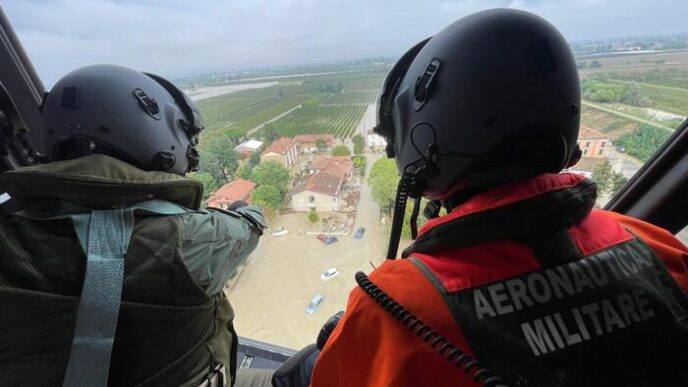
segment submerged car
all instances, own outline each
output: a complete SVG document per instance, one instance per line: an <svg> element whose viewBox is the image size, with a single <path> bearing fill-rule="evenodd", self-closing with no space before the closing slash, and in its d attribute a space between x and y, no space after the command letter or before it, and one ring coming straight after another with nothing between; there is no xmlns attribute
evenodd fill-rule
<svg viewBox="0 0 688 387"><path fill-rule="evenodd" d="M324 281L326 281L340 274L337 268L331 268L321 274L320 278Z"/></svg>
<svg viewBox="0 0 688 387"><path fill-rule="evenodd" d="M310 302L307 306L305 310L305 312L312 315L317 309L324 300L324 296L317 294L312 298Z"/></svg>
<svg viewBox="0 0 688 387"><path fill-rule="evenodd" d="M272 236L281 236L286 235L288 234L288 230L281 226L277 228L274 231L271 235Z"/></svg>
<svg viewBox="0 0 688 387"><path fill-rule="evenodd" d="M324 241L325 245L329 245L338 241L338 239L334 236L330 236Z"/></svg>
<svg viewBox="0 0 688 387"><path fill-rule="evenodd" d="M359 227L356 231L354 237L356 239L361 239L363 236L365 232L365 228L363 227Z"/></svg>

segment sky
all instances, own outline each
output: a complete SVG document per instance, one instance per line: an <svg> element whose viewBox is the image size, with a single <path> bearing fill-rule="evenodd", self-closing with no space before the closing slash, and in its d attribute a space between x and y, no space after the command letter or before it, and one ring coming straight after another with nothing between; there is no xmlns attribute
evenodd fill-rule
<svg viewBox="0 0 688 387"><path fill-rule="evenodd" d="M631 36L685 32L685 17L688 13L688 1L679 0L357 0L37 0L2 0L1 4L47 87L69 71L88 64L107 63L118 64L171 77L219 71L231 71L254 68L317 63L371 57L399 55L416 42L435 33L458 18L479 10L498 7L511 7L530 11L548 19L571 41L621 36Z"/></svg>

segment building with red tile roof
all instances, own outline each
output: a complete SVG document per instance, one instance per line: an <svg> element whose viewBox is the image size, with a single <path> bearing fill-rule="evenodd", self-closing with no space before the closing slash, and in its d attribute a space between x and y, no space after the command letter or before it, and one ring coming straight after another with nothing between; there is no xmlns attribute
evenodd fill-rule
<svg viewBox="0 0 688 387"><path fill-rule="evenodd" d="M297 159L298 155L296 145L293 139L286 137L282 137L269 145L261 155L261 161L277 161L289 169L290 169L297 164Z"/></svg>
<svg viewBox="0 0 688 387"><path fill-rule="evenodd" d="M317 145L318 140L323 140L326 146L326 150L330 149L334 145L335 139L335 135L325 134L307 134L303 135L298 135L293 138L295 142L300 153L310 153L314 152L318 150Z"/></svg>
<svg viewBox="0 0 688 387"><path fill-rule="evenodd" d="M226 184L216 191L211 194L207 202L209 207L213 207L225 209L233 202L241 200L248 202L250 202L250 196L257 185L253 182L240 178L232 181Z"/></svg>
<svg viewBox="0 0 688 387"><path fill-rule="evenodd" d="M293 211L300 211L305 212L312 211L325 212L338 211L340 206L341 198L341 190L344 179L343 175L335 175L320 171L314 173L305 177L303 181L293 190L291 203Z"/></svg>
<svg viewBox="0 0 688 387"><path fill-rule="evenodd" d="M604 158L605 149L609 146L609 141L608 136L599 131L592 128L581 126L579 132L578 145L583 153L583 156Z"/></svg>
<svg viewBox="0 0 688 387"><path fill-rule="evenodd" d="M350 156L331 156L318 156L313 159L310 164L310 169L313 171L320 171L335 175L344 175L346 179L350 179L353 173L354 165L353 167L353 162Z"/></svg>

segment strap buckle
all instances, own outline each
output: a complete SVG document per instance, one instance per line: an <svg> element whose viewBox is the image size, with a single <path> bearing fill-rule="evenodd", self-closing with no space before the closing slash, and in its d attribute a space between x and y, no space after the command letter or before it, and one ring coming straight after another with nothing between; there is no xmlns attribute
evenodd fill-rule
<svg viewBox="0 0 688 387"><path fill-rule="evenodd" d="M220 363L209 373L207 377L198 387L226 387L226 373L225 366Z"/></svg>

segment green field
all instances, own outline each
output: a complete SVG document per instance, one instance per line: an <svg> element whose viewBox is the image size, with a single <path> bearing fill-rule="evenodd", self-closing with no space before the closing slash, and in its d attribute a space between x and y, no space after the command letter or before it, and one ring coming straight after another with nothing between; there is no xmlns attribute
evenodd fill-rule
<svg viewBox="0 0 688 387"><path fill-rule="evenodd" d="M342 105L351 105L366 106L374 102L376 97L376 91L360 92L349 92L345 91L341 93L336 93L332 94L321 100L320 104L325 106Z"/></svg>
<svg viewBox="0 0 688 387"><path fill-rule="evenodd" d="M367 106L375 102L376 96L385 74L385 68L372 71L352 72L346 71L330 74L302 75L273 79L277 84L268 87L244 90L202 100L197 103L204 117L207 131L202 138L215 138L219 135L228 135L237 141L251 130L272 121L280 133L290 136L297 134L322 133L330 133L343 138L350 137ZM285 116L281 117L290 110L294 110Z"/></svg>
<svg viewBox="0 0 688 387"><path fill-rule="evenodd" d="M340 138L348 138L353 136L355 128L366 110L366 106L356 105L352 104L344 106L333 106L305 105L273 123L273 127L277 129L281 135L291 137L301 134L332 134Z"/></svg>
<svg viewBox="0 0 688 387"><path fill-rule="evenodd" d="M668 112L684 116L688 116L688 89L678 89L659 86L655 86L648 84L641 84L639 86L644 95L646 95L652 102L652 107L654 107Z"/></svg>

